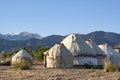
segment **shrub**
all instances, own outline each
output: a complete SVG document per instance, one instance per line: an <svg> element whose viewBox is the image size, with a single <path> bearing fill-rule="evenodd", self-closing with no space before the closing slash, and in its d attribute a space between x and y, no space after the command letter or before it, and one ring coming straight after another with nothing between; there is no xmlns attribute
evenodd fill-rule
<svg viewBox="0 0 120 80"><path fill-rule="evenodd" d="M11 61L9 60L5 60L7 61L1 61L0 65L1 64L3 66L10 66L11 65Z"/></svg>
<svg viewBox="0 0 120 80"><path fill-rule="evenodd" d="M23 61L20 63L13 64L13 68L16 69L25 70L29 69L30 65L30 63L25 60L21 60Z"/></svg>
<svg viewBox="0 0 120 80"><path fill-rule="evenodd" d="M120 80L120 78L116 79L119 80Z"/></svg>
<svg viewBox="0 0 120 80"><path fill-rule="evenodd" d="M86 64L88 63L84 64L85 68L89 69L94 68L94 65L88 64Z"/></svg>
<svg viewBox="0 0 120 80"><path fill-rule="evenodd" d="M116 65L110 62L111 61L106 61L104 65L104 68L106 72L115 72L117 69Z"/></svg>
<svg viewBox="0 0 120 80"><path fill-rule="evenodd" d="M38 47L38 48L34 50L32 56L37 59L42 59L43 60L44 55L42 54L50 48L46 47Z"/></svg>

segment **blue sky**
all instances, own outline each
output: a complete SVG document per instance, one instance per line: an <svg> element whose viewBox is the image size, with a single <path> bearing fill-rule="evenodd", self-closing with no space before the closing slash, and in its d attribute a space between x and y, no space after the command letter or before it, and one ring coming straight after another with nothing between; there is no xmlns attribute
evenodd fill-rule
<svg viewBox="0 0 120 80"><path fill-rule="evenodd" d="M102 30L103 31L120 33L120 0L0 0L0 33L6 33L13 32L13 33L26 31L28 32L37 33L41 35L42 36L46 36L54 34L65 35L72 33L77 33L86 34L91 32L96 31Z"/></svg>

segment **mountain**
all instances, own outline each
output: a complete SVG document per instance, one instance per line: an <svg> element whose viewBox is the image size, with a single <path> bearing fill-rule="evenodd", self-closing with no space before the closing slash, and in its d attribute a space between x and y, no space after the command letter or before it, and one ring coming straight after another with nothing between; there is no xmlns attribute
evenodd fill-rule
<svg viewBox="0 0 120 80"><path fill-rule="evenodd" d="M65 39L65 36L57 35L51 35L49 36L48 36L44 38L41 39L41 40L44 44L44 46L52 46L56 43L60 43L63 39L64 37Z"/></svg>
<svg viewBox="0 0 120 80"><path fill-rule="evenodd" d="M0 39L13 40L26 40L34 38L39 39L43 38L38 34L36 34L25 32L21 32L23 33L12 33L4 34L0 34Z"/></svg>
<svg viewBox="0 0 120 80"><path fill-rule="evenodd" d="M41 40L34 38L33 39L25 40L10 40L0 39L0 51L5 50L9 50L7 51L15 49L24 48L24 47L27 48L31 48L29 47L35 48L44 44L41 42Z"/></svg>
<svg viewBox="0 0 120 80"><path fill-rule="evenodd" d="M111 46L115 46L120 44L120 34L111 32L97 31L90 33L86 35L86 38L90 38L96 42L97 44L106 43L110 45Z"/></svg>
<svg viewBox="0 0 120 80"><path fill-rule="evenodd" d="M36 48L39 46L44 46L51 47L56 43L57 43L61 42L64 37L65 36L54 35L50 35L52 36L48 36L44 38L40 39L34 38L26 40L10 40L0 39L0 51L5 50L9 50L7 51L15 49L24 48L24 47L27 48L31 48L29 47Z"/></svg>
<svg viewBox="0 0 120 80"><path fill-rule="evenodd" d="M40 35L26 32L21 32L23 33L15 34L8 34L6 35L7 37L4 35L0 34L0 51L5 50L10 50L20 48L26 47L27 48L31 47L35 48L39 46L46 46L51 47L55 44L60 42L67 36L55 35L51 35L43 38L42 39ZM98 44L105 43L106 43L113 47L114 46L120 46L120 34L111 32L98 31L92 32L88 34L78 34L84 39L90 38ZM13 37L11 38L10 36L14 36L14 39Z"/></svg>

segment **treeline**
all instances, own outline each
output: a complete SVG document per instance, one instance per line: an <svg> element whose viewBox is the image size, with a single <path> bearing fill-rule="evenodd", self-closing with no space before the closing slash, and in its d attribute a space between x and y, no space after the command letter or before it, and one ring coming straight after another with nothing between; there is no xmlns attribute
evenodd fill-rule
<svg viewBox="0 0 120 80"><path fill-rule="evenodd" d="M28 49L23 48L28 52L28 54L29 52L31 56L35 59L43 59L43 53L49 49L49 47L40 47L42 46L38 47L35 49L34 49L31 47ZM10 52L6 51L4 51L0 52L0 59L6 59L11 57L19 51L22 49L16 49L18 50L14 50Z"/></svg>
<svg viewBox="0 0 120 80"><path fill-rule="evenodd" d="M33 50L32 47L30 50L26 50L28 51L28 54L29 52L31 56L36 59L43 59L43 53L49 49L48 47L39 47Z"/></svg>

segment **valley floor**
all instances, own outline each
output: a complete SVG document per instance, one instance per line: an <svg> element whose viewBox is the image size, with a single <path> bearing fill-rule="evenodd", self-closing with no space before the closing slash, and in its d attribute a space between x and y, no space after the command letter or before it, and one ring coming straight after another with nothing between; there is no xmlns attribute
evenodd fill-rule
<svg viewBox="0 0 120 80"><path fill-rule="evenodd" d="M12 67L6 66L0 66L0 80L120 80L120 72L104 72L103 70L97 69L73 69L75 68L71 69L49 69L43 68L43 65L34 65L29 69L31 70L17 70L10 68Z"/></svg>

